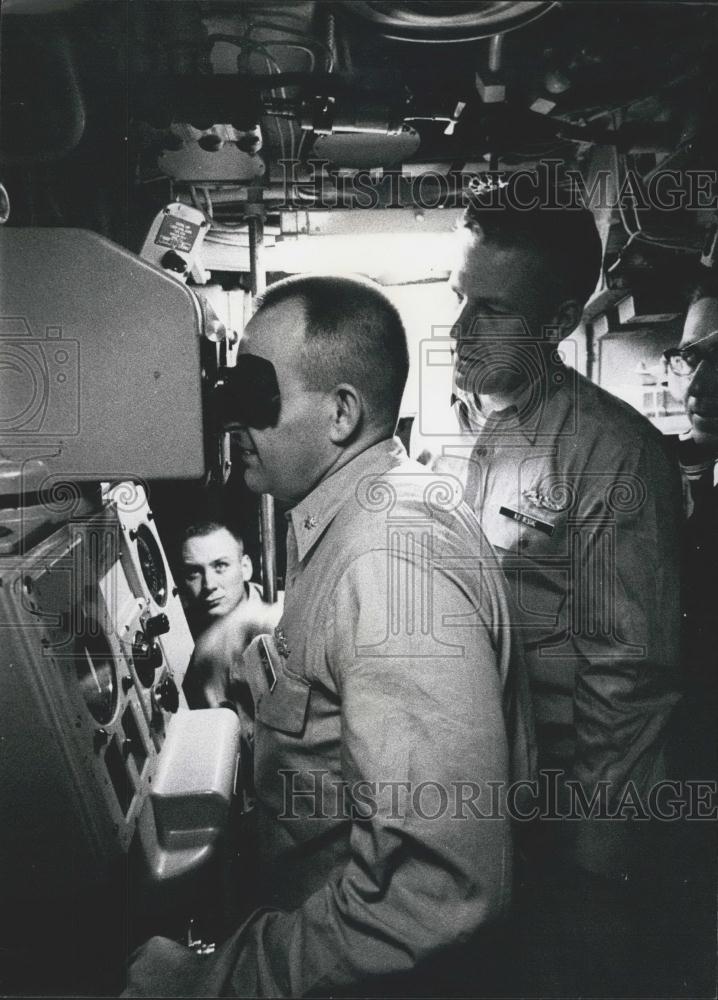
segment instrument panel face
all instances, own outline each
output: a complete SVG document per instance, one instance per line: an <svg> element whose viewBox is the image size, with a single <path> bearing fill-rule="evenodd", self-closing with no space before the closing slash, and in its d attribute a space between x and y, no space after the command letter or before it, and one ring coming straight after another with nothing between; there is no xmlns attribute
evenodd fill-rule
<svg viewBox="0 0 718 1000"><path fill-rule="evenodd" d="M135 541L139 563L143 578L151 596L159 607L165 607L168 597L168 577L161 550L154 535L146 524L140 524L136 531Z"/></svg>
<svg viewBox="0 0 718 1000"><path fill-rule="evenodd" d="M7 822L1 835L2 853L11 860L7 892L32 897L75 891L102 878L112 864L127 851L159 760L119 635L121 613L131 592L120 561L121 534L111 511L102 509L96 515L64 526L23 556L21 570L0 559L0 608L7 627L0 645L0 668L4 677L3 731L6 765L12 769L12 796L4 804L3 813L18 816L18 823Z"/></svg>
<svg viewBox="0 0 718 1000"><path fill-rule="evenodd" d="M102 725L110 724L115 715L118 704L118 671L115 656L104 631L97 619L83 613L82 617L83 625L81 633L77 636L76 645L75 668L79 689L87 709L95 721Z"/></svg>
<svg viewBox="0 0 718 1000"><path fill-rule="evenodd" d="M175 712L187 709L181 686L194 644L142 489L124 483L132 509L110 496L97 512L69 522L19 556L0 554L0 673L4 678L0 707L4 765L12 774L12 780L0 785L0 810L8 819L0 829L0 860L11 874L5 887L7 899L62 897L99 882L128 851L159 765L161 750Z"/></svg>
<svg viewBox="0 0 718 1000"><path fill-rule="evenodd" d="M183 608L149 506L144 488L140 484L123 483L112 488L107 495L116 516L121 532L121 560L137 606L142 603L144 611L141 617L140 630L146 629L150 635L152 653L137 657L135 667L141 686L156 691L168 678L180 693L194 645ZM139 654L142 644L133 624L130 636L126 628L121 635ZM165 626L155 626L160 616L166 616ZM167 712L161 705L159 711L167 722ZM182 695L179 706L186 707ZM154 669L154 684L150 675Z"/></svg>

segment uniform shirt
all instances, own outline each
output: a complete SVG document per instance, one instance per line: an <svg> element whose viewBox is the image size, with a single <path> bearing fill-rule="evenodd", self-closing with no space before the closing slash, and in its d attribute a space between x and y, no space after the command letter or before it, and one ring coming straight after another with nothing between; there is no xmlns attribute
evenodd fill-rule
<svg viewBox="0 0 718 1000"><path fill-rule="evenodd" d="M273 637L258 637L245 655L244 671L255 697L255 774L262 882L268 909L258 911L210 958L200 958L163 939L153 939L140 953L131 972L129 995L192 995L295 996L362 991L378 977L401 975L446 953L503 914L510 894L512 861L510 823L495 797L511 778L526 778L532 771L532 738L527 682L512 644L508 595L500 573L487 568L473 554L482 544L477 521L461 501L459 483L410 461L397 440L375 444L324 481L289 514L288 561L284 613Z"/></svg>
<svg viewBox="0 0 718 1000"><path fill-rule="evenodd" d="M413 436L412 450L433 468L455 474L463 483L466 499L476 513L515 592L530 671L540 765L562 768L589 791L605 780L614 805L630 778L642 794L664 775L664 743L667 720L678 697L680 487L677 472L666 457L660 433L636 411L571 369L559 364L549 372L550 382L533 384L511 408L485 415L467 400L456 400L457 434L433 436L425 426ZM601 871L600 846L578 848L582 863Z"/></svg>

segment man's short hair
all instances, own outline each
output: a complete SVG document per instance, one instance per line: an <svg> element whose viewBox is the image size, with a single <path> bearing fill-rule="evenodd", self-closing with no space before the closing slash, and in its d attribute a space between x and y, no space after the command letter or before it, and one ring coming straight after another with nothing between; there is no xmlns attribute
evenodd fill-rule
<svg viewBox="0 0 718 1000"><path fill-rule="evenodd" d="M465 211L462 221L465 227L480 234L491 244L504 248L526 248L539 254L548 278L547 291L561 300L574 299L584 306L595 289L600 275L602 259L602 244L593 216L589 208L564 206L556 195L542 198L539 186L538 203L535 207L520 208L512 198L511 185L498 191L492 191L490 199L478 194L473 195ZM558 306L561 301L554 301L552 305Z"/></svg>
<svg viewBox="0 0 718 1000"><path fill-rule="evenodd" d="M368 280L332 275L301 275L284 279L269 286L258 302L262 309L296 299L303 309L306 326L301 371L308 389L327 390L344 381L353 385L367 398L373 416L396 423L409 369L409 358L405 329L398 310L378 286Z"/></svg>
<svg viewBox="0 0 718 1000"><path fill-rule="evenodd" d="M243 539L238 530L229 524L214 520L205 519L192 522L186 527L182 533L179 542L180 553L184 543L195 537L203 537L211 534L217 531L226 530L231 534L237 543L242 554L244 551L244 544Z"/></svg>

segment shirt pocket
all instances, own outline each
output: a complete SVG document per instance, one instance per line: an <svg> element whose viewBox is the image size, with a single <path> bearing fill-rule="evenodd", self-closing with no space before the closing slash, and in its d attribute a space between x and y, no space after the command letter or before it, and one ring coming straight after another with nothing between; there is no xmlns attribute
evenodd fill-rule
<svg viewBox="0 0 718 1000"><path fill-rule="evenodd" d="M569 516L567 511L553 511L537 508L524 502L517 503L515 498L496 504L487 533L494 547L517 556L524 556L530 560L535 557L561 562L565 560L568 567L569 549Z"/></svg>
<svg viewBox="0 0 718 1000"><path fill-rule="evenodd" d="M518 614L525 630L522 637L526 644L533 645L568 627L567 618L573 569L571 534L572 530L567 511L540 511L518 504L511 508L513 512L523 515L521 519L497 513L494 532L491 537L499 562L511 586ZM542 523L541 528L535 523L539 518Z"/></svg>
<svg viewBox="0 0 718 1000"><path fill-rule="evenodd" d="M296 736L301 735L305 727L311 688L307 681L285 671L278 672L276 685L272 691L267 690L262 696L257 707L257 719L264 725L281 732Z"/></svg>

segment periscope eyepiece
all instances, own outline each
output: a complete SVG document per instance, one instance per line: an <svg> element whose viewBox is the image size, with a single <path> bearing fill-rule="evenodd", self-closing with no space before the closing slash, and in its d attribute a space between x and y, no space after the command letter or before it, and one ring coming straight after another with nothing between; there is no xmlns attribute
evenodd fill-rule
<svg viewBox="0 0 718 1000"><path fill-rule="evenodd" d="M216 387L220 422L226 431L241 426L260 430L275 426L278 422L280 409L280 393L275 368L271 362L259 356L250 354L240 354L234 367L222 368Z"/></svg>

